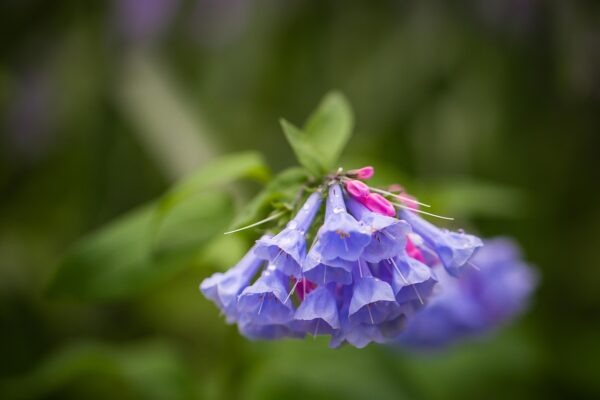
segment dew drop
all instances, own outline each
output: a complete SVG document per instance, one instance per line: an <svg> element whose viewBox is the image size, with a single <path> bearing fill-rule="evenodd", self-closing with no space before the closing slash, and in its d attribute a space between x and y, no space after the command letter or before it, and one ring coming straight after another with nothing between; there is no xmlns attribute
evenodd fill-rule
<svg viewBox="0 0 600 400"><path fill-rule="evenodd" d="M344 211L344 209L339 207L337 207L333 209L333 213L336 214L338 214Z"/></svg>

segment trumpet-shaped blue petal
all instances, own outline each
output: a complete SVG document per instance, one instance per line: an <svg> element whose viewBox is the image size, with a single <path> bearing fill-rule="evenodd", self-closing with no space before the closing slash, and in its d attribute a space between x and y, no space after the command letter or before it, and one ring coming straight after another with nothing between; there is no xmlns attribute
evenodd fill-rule
<svg viewBox="0 0 600 400"><path fill-rule="evenodd" d="M255 324L252 319L247 316L243 316L238 323L238 329L242 335L252 340L277 340L285 337L300 338L304 337L303 333L295 331L285 324Z"/></svg>
<svg viewBox="0 0 600 400"><path fill-rule="evenodd" d="M355 272L353 289L348 311L349 322L357 324L362 323L378 324L394 316L398 311L398 306L391 286L387 283L379 279L374 277L368 272L368 268L363 262L359 262L359 271Z"/></svg>
<svg viewBox="0 0 600 400"><path fill-rule="evenodd" d="M330 334L340 328L339 318L337 304L331 288L323 285L310 292L304 299L296 311L294 318L294 329L315 335L324 334Z"/></svg>
<svg viewBox="0 0 600 400"><path fill-rule="evenodd" d="M411 230L409 225L404 221L373 212L352 198L347 198L347 205L350 213L369 228L371 232L371 240L368 245L364 248L361 258L371 263L376 263L382 260L392 258L400 254L404 250L406 243L406 236Z"/></svg>
<svg viewBox="0 0 600 400"><path fill-rule="evenodd" d="M320 207L322 200L322 196L321 192L315 192L308 198L303 206L297 214L279 234L271 238L262 238L257 241L257 245L254 251L259 257L267 260L286 275L291 276L300 277L303 262L306 255L306 246L305 235Z"/></svg>
<svg viewBox="0 0 600 400"><path fill-rule="evenodd" d="M352 270L356 262L352 262L341 259L325 260L320 251L320 243L317 243L310 249L303 263L303 273L306 278L311 281L320 284L326 284L332 282L343 284L350 284L352 281Z"/></svg>
<svg viewBox="0 0 600 400"><path fill-rule="evenodd" d="M265 261L257 257L251 249L236 265L224 273L218 272L207 278L201 283L200 288L205 297L214 302L224 314L228 323L233 323L237 316L237 298L244 288L248 286L251 280Z"/></svg>
<svg viewBox="0 0 600 400"><path fill-rule="evenodd" d="M379 324L372 324L370 320L366 323L359 322L350 320L350 314L349 310L353 295L353 287L347 286L342 290L343 301L340 313L340 322L341 328L333 333L329 346L333 348L337 348L346 343L358 348L363 348L371 342L382 343L388 342L392 336L385 335L392 332L387 327L392 324L399 319L399 316Z"/></svg>
<svg viewBox="0 0 600 400"><path fill-rule="evenodd" d="M240 315L251 320L253 324L262 325L285 324L291 321L294 312L291 300L288 296L289 279L271 266L270 266L254 284L245 288L239 296L238 301L238 311Z"/></svg>
<svg viewBox="0 0 600 400"><path fill-rule="evenodd" d="M321 253L324 259L329 260L338 258L349 261L356 261L361 255L364 249L369 243L371 239L371 235L369 229L363 224L359 222L351 215L347 212L341 188L337 183L330 187L327 200L325 220L323 226L319 229L318 237Z"/></svg>
<svg viewBox="0 0 600 400"><path fill-rule="evenodd" d="M411 211L401 210L400 217L409 223L415 232L421 236L427 244L431 246L437 254L448 272L454 276L458 276L461 270L467 263L474 254L483 244L478 237L460 232L453 232L441 229L428 222Z"/></svg>
<svg viewBox="0 0 600 400"><path fill-rule="evenodd" d="M396 301L400 304L407 302L414 302L414 306L423 306L431 295L434 288L437 282L437 278L431 268L403 252L400 256L383 261L377 265L380 278L391 284L396 297Z"/></svg>

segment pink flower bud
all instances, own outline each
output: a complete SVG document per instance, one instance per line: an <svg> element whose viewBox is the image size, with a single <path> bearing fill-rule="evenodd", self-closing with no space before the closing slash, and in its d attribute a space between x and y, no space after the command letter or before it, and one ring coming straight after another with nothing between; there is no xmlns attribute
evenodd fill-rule
<svg viewBox="0 0 600 400"><path fill-rule="evenodd" d="M374 174L374 168L371 166L367 166L362 168L350 171L349 170L349 174L357 179L367 180L371 178Z"/></svg>
<svg viewBox="0 0 600 400"><path fill-rule="evenodd" d="M401 195L400 194L400 199L399 199L402 204L410 208L410 209L414 209L418 210L419 209L419 205L417 202L415 197L411 195L405 193Z"/></svg>
<svg viewBox="0 0 600 400"><path fill-rule="evenodd" d="M352 180L347 182L345 186L347 191L356 199L362 202L369 196L370 192L368 186L362 182L357 180Z"/></svg>
<svg viewBox="0 0 600 400"><path fill-rule="evenodd" d="M417 260L423 263L425 263L425 259L421 251L415 245L410 238L407 238L407 240L405 248L408 256Z"/></svg>
<svg viewBox="0 0 600 400"><path fill-rule="evenodd" d="M399 193L404 192L404 188L401 185L397 184L393 184L389 186L388 185L387 191L394 193Z"/></svg>
<svg viewBox="0 0 600 400"><path fill-rule="evenodd" d="M395 209L391 203L386 199L382 196L376 193L371 193L366 199L363 203L368 209L374 212L388 216L393 217L396 215Z"/></svg>

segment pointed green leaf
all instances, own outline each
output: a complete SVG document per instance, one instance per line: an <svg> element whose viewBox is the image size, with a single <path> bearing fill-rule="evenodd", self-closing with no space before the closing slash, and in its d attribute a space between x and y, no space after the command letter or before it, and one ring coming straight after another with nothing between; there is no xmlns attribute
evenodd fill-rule
<svg viewBox="0 0 600 400"><path fill-rule="evenodd" d="M310 116L302 130L282 119L281 124L286 137L292 148L300 164L317 176L323 175L337 167L336 163L344 148L351 136L353 125L353 116L350 104L340 92L330 92L323 99L317 108Z"/></svg>
<svg viewBox="0 0 600 400"><path fill-rule="evenodd" d="M294 125L282 118L280 122L285 135L297 158L300 164L306 168L315 175L320 176L326 173L328 169L326 165L323 163L324 157L311 141L307 135Z"/></svg>
<svg viewBox="0 0 600 400"><path fill-rule="evenodd" d="M304 128L304 131L310 142L324 158L321 163L329 170L336 168L336 164L343 150L351 136L354 121L351 107L344 95L336 91L327 94L323 99L317 108L309 118Z"/></svg>
<svg viewBox="0 0 600 400"><path fill-rule="evenodd" d="M190 263L194 257L210 239L224 231L232 213L232 203L230 197L220 190L222 186L239 178L248 177L263 180L268 176L268 171L261 157L255 153L242 153L226 156L213 162L181 182L158 201L134 210L80 241L66 255L59 265L49 287L49 294L80 299L97 300L121 298L140 293L168 279Z"/></svg>
<svg viewBox="0 0 600 400"><path fill-rule="evenodd" d="M256 152L243 152L224 156L205 166L189 176L184 178L171 189L160 199L158 211L162 216L178 203L199 192L215 186L222 186L236 180L244 178L252 179L262 182L266 182L270 177L270 171L266 164L262 155Z"/></svg>
<svg viewBox="0 0 600 400"><path fill-rule="evenodd" d="M122 298L140 293L165 281L184 268L211 238L222 232L231 216L231 202L228 196L220 192L213 192L196 196L175 206L162 222L157 231L155 225L156 204L152 204L133 211L120 218L82 240L68 252L60 264L49 288L49 293L55 296L89 300L102 300Z"/></svg>
<svg viewBox="0 0 600 400"><path fill-rule="evenodd" d="M229 229L233 230L256 222L265 218L273 209L272 204L278 202L291 202L301 187L308 178L308 172L302 168L294 167L285 170L280 173L259 193L248 203L235 219Z"/></svg>

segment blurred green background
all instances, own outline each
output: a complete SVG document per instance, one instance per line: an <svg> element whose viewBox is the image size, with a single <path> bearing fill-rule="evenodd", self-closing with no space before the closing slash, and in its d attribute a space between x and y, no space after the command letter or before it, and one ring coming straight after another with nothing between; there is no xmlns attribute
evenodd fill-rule
<svg viewBox="0 0 600 400"><path fill-rule="evenodd" d="M598 249L600 242L600 3L592 1L495 0L435 1L381 1L117 0L109 2L5 0L0 6L0 398L5 399L459 399L599 398L600 394L600 260ZM439 211L457 218L457 224L487 237L505 234L518 238L526 256L541 272L542 282L529 313L496 335L426 356L373 345L365 349L329 350L325 340L248 343L220 318L217 309L199 294L197 285L205 276L232 265L254 238L248 233L199 246L184 266L149 283L135 294L107 299L48 297L46 288L66 250L81 237L139 205L156 198L179 179L221 155L244 150L259 150L275 172L296 163L277 122L281 115L299 125L327 91L335 87L347 95L355 111L356 133L341 161L348 168L374 164L382 182L398 181ZM226 205L215 208L223 227L261 185L247 182L226 189Z"/></svg>

